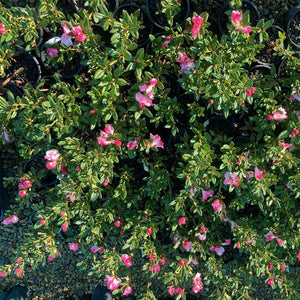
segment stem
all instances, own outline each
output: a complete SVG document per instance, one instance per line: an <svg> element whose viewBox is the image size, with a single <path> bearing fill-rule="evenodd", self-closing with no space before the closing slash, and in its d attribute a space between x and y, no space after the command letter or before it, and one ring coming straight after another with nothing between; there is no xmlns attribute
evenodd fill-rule
<svg viewBox="0 0 300 300"><path fill-rule="evenodd" d="M10 76L0 84L0 88L2 88L8 84L17 74L24 70L24 67L21 67L18 69Z"/></svg>

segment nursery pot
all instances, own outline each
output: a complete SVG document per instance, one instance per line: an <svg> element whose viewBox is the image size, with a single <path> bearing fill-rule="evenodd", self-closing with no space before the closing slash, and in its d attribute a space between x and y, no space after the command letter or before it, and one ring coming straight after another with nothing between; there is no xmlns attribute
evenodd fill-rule
<svg viewBox="0 0 300 300"><path fill-rule="evenodd" d="M6 80L10 82L11 80L19 88L27 88L29 83L34 87L37 85L41 78L41 68L39 63L37 59L28 52L22 48L16 47L16 51L13 57L9 59L11 66L6 69Z"/></svg>
<svg viewBox="0 0 300 300"><path fill-rule="evenodd" d="M59 38L57 37L53 37L44 44L41 49L40 55L41 63L43 67L49 74L50 75L54 75L52 74L56 73L60 74L62 78L66 79L74 77L77 74L83 69L83 67L80 63L82 59L82 57L80 53L79 52L75 52L72 59L70 60L66 58L63 65L63 63L59 63L55 66L52 66L49 60L50 57L47 52L47 46L48 44L49 49L53 43L53 45L57 43Z"/></svg>
<svg viewBox="0 0 300 300"><path fill-rule="evenodd" d="M267 29L267 32L269 36L269 39L264 44L265 47L254 57L257 59L258 64L265 64L269 65L274 64L278 65L281 61L281 57L280 56L276 56L273 54L277 53L273 50L276 45L276 41L279 37L279 32L285 33L284 32L284 30L280 27L276 25L272 25L271 27Z"/></svg>
<svg viewBox="0 0 300 300"><path fill-rule="evenodd" d="M166 27L170 27L165 14L161 12L162 8L161 4L161 0L146 0L146 9L151 21L156 27L164 29ZM182 1L178 1L180 5L180 11L174 16L173 27L175 27L177 22L180 26L184 25L189 14L190 4L189 5L189 0L180 0Z"/></svg>
<svg viewBox="0 0 300 300"><path fill-rule="evenodd" d="M38 190L48 188L55 187L58 182L57 176L45 167L47 162L43 157L37 156L33 155L30 160L26 161L24 165L24 171L25 173L32 172L37 172L45 168L46 172L45 177L41 178L41 184L40 186L36 186L35 189Z"/></svg>
<svg viewBox="0 0 300 300"><path fill-rule="evenodd" d="M243 0L242 3L241 9L244 13L245 12L249 10L250 22L250 26L255 26L257 23L261 18L260 14L254 3L248 0ZM218 25L219 29L222 34L228 34L227 25L230 22L225 12L230 9L229 4L229 2L225 2L222 6L219 12L218 17Z"/></svg>
<svg viewBox="0 0 300 300"><path fill-rule="evenodd" d="M207 131L212 131L217 134L223 134L227 136L228 137L234 137L237 133L237 131L233 124L227 119L226 119L222 117L213 117L204 122L204 126L205 126Z"/></svg>
<svg viewBox="0 0 300 300"><path fill-rule="evenodd" d="M248 72L248 76L251 78L257 78L266 75L270 75L271 66L266 64L256 64L250 68Z"/></svg>
<svg viewBox="0 0 300 300"><path fill-rule="evenodd" d="M139 35L138 39L132 39L137 43L138 47L140 47L144 46L148 42L149 36L149 34L152 34L153 30L153 26L149 17L146 11L141 7L134 4L125 4L121 6L115 11L114 16L117 20L118 19L122 18L123 12L124 10L128 12L128 14L132 14L133 13L139 9L140 11L140 17L139 19L144 27L139 29Z"/></svg>
<svg viewBox="0 0 300 300"><path fill-rule="evenodd" d="M287 38L292 47L297 48L295 49L300 49L300 4L290 9L286 16L287 32Z"/></svg>
<svg viewBox="0 0 300 300"><path fill-rule="evenodd" d="M57 7L61 12L62 10L65 15L69 15L71 16L79 12L79 8L75 1L73 0L59 0L57 3Z"/></svg>

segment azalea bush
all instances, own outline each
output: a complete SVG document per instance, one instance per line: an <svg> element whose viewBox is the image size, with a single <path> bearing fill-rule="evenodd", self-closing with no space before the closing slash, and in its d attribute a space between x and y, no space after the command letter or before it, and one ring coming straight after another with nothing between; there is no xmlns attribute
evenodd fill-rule
<svg viewBox="0 0 300 300"><path fill-rule="evenodd" d="M15 96L10 92L0 98L0 115L2 135L2 154L12 142L19 159L25 163L18 176L5 178L5 185L15 187L14 196L19 208L13 211L6 211L1 226L17 226L19 211L29 207L32 211L32 229L22 248L11 254L12 260L0 265L0 276L22 276L27 267L36 267L41 263L54 263L58 255L58 236L63 236L71 251L82 254L83 259L78 266L84 268L90 265L89 274L98 278L116 295L135 294L138 298L151 299L168 295L185 299L187 293L201 294L219 299L250 299L258 281L264 281L277 297L294 300L298 295L295 279L290 275L300 259L299 228L299 101L300 97L299 54L284 46L285 35L280 33L274 47L275 54L285 60L289 70L279 77L273 64L267 74L253 69L255 58L268 38L267 30L273 22L261 20L255 27L250 27L249 14L239 11L240 1L232 1L228 15L228 34L221 37L211 31L207 13L190 15L183 29L179 24L173 28L172 16L168 15L170 27L158 35L150 35L147 48L139 48L136 42L139 28L143 25L136 15L124 11L122 18L116 20L101 1L88 1L73 18L55 10L55 6L41 0L40 17L36 16L36 28L54 25L57 29L55 43L45 45L49 64L55 65L63 53L80 53L82 70L66 82L56 73L50 81L45 76L35 88L28 86L22 96ZM10 50L0 52L5 67L17 41L15 32L18 16L8 14L1 17L0 40ZM139 273L139 282L133 281L134 273ZM36 48L35 53L39 57L41 48Z"/></svg>

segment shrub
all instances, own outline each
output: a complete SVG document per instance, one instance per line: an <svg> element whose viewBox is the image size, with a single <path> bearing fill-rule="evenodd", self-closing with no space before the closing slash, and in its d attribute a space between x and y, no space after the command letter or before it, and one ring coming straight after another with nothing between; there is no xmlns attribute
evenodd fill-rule
<svg viewBox="0 0 300 300"><path fill-rule="evenodd" d="M299 176L297 171L299 162L299 55L283 45L285 35L280 33L274 48L275 54L285 59L289 68L284 77L279 77L273 64L267 75L252 69L256 56L268 38L266 31L273 21L261 21L254 27L249 27L249 15L239 13L238 6L232 7L228 34L220 39L210 31L207 12L188 18L186 26L166 27L166 32L158 36L149 35L148 52L136 44L139 29L142 25L137 13L129 14L124 10L122 18L117 21L102 3L95 1L89 5L95 10L88 15L88 7L82 8L72 18L57 11L54 5L41 0L40 17L35 16L33 30L45 26L59 28L65 23L65 31L74 45L57 43L55 54L66 53L69 60L75 52L80 53L82 70L73 78L65 82L56 74L51 84L44 77L35 89L30 84L24 91L23 96L14 96L11 92L0 98L0 117L2 131L15 146L19 160L27 161L24 168L16 177L6 178L6 185L19 186L16 197L19 207L16 211L8 211L1 226L10 226L20 210L28 206L33 210L35 225L21 250L22 263L0 265L0 276L25 272L28 265L37 266L39 262L53 261L58 254L56 236L62 233L72 252L80 251L84 257L79 266L85 268L88 263L93 265L90 274L106 280L107 286L116 293L126 295L141 285L139 297L153 299L164 293L184 298L187 293L207 293L221 300L231 295L241 299L250 298L249 293L255 289L255 280L262 279L284 299L298 296L294 282L282 266L293 266L299 258ZM17 44L29 49L36 35L35 31L21 43L19 32L24 32L18 20L21 14L27 20L28 10L10 11L1 7L4 13L0 19L6 32L1 35L3 67L1 73L5 72ZM140 282L132 282L134 264L141 274ZM174 85L179 83L182 95L175 92ZM1 147L4 153L8 142L4 137ZM173 25L172 15L168 15L169 24ZM110 46L103 40L110 36ZM99 35L96 30L101 29L105 34ZM158 281L160 290L153 288ZM54 56L50 63L57 64Z"/></svg>

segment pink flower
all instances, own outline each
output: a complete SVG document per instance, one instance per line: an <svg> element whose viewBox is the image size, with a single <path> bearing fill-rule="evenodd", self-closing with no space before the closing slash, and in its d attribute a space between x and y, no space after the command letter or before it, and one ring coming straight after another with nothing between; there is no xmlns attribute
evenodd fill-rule
<svg viewBox="0 0 300 300"><path fill-rule="evenodd" d="M186 224L186 218L184 217L182 217L178 219L179 224L184 225Z"/></svg>
<svg viewBox="0 0 300 300"><path fill-rule="evenodd" d="M253 177L254 177L254 172L252 171L248 171L248 174L250 175L246 176L246 180L248 180Z"/></svg>
<svg viewBox="0 0 300 300"><path fill-rule="evenodd" d="M64 222L61 226L62 229L65 233L67 231L68 227L68 223L66 222Z"/></svg>
<svg viewBox="0 0 300 300"><path fill-rule="evenodd" d="M110 181L111 180L107 179L103 182L103 186L106 186L104 187L108 186L108 185Z"/></svg>
<svg viewBox="0 0 300 300"><path fill-rule="evenodd" d="M149 81L150 85L155 86L158 82L159 81L155 78L151 78Z"/></svg>
<svg viewBox="0 0 300 300"><path fill-rule="evenodd" d="M150 227L146 230L146 234L147 232L150 236L152 233L152 227Z"/></svg>
<svg viewBox="0 0 300 300"><path fill-rule="evenodd" d="M283 243L283 240L280 238L278 238L276 239L279 246L282 247Z"/></svg>
<svg viewBox="0 0 300 300"><path fill-rule="evenodd" d="M54 259L55 258L51 255L49 255L48 258L49 261L53 261Z"/></svg>
<svg viewBox="0 0 300 300"><path fill-rule="evenodd" d="M183 294L184 293L182 288L178 287L176 289L176 293L181 294Z"/></svg>
<svg viewBox="0 0 300 300"><path fill-rule="evenodd" d="M195 66L194 62L187 56L185 52L181 52L181 50L178 54L178 58L177 58L176 62L180 63L181 69L180 71L181 73L190 74L191 72L187 70L189 69L193 69Z"/></svg>
<svg viewBox="0 0 300 300"><path fill-rule="evenodd" d="M206 229L203 225L200 229L200 233L206 233Z"/></svg>
<svg viewBox="0 0 300 300"><path fill-rule="evenodd" d="M57 161L52 161L54 162L51 161L46 164L46 168L50 170L55 168L57 164Z"/></svg>
<svg viewBox="0 0 300 300"><path fill-rule="evenodd" d="M163 256L161 259L161 265L165 265L166 263L166 258Z"/></svg>
<svg viewBox="0 0 300 300"><path fill-rule="evenodd" d="M204 201L208 199L208 198L213 196L214 195L214 191L212 190L204 191L203 189L202 194L202 201Z"/></svg>
<svg viewBox="0 0 300 300"><path fill-rule="evenodd" d="M156 263L156 265L155 263L153 269L155 273L158 273L160 270L160 265Z"/></svg>
<svg viewBox="0 0 300 300"><path fill-rule="evenodd" d="M253 245L253 243L252 239L248 238L246 241L248 241L246 242Z"/></svg>
<svg viewBox="0 0 300 300"><path fill-rule="evenodd" d="M184 241L186 242L183 242L183 248L188 252L191 250L193 245L192 246L192 242L188 241Z"/></svg>
<svg viewBox="0 0 300 300"><path fill-rule="evenodd" d="M70 198L71 202L72 202L76 201L76 197L75 192L71 192L73 193L68 193L66 196L66 198Z"/></svg>
<svg viewBox="0 0 300 300"><path fill-rule="evenodd" d="M90 110L89 112L90 114L94 114L95 112L95 110Z"/></svg>
<svg viewBox="0 0 300 300"><path fill-rule="evenodd" d="M290 100L295 100L300 101L300 97L298 93L296 91L296 93L291 95L290 98Z"/></svg>
<svg viewBox="0 0 300 300"><path fill-rule="evenodd" d="M0 35L4 35L7 31L5 29L3 24L1 22L0 25Z"/></svg>
<svg viewBox="0 0 300 300"><path fill-rule="evenodd" d="M231 243L231 239L227 239L224 243L224 245L230 245Z"/></svg>
<svg viewBox="0 0 300 300"><path fill-rule="evenodd" d="M236 248L239 249L241 245L240 244L239 240L236 245Z"/></svg>
<svg viewBox="0 0 300 300"><path fill-rule="evenodd" d="M273 267L272 263L271 265L270 263L268 266L269 271L271 271Z"/></svg>
<svg viewBox="0 0 300 300"><path fill-rule="evenodd" d="M216 246L214 251L218 254L217 255L221 256L223 254L225 250L224 248L220 246Z"/></svg>
<svg viewBox="0 0 300 300"><path fill-rule="evenodd" d="M61 164L61 170L63 175L67 175L68 173L66 166L63 164Z"/></svg>
<svg viewBox="0 0 300 300"><path fill-rule="evenodd" d="M46 221L47 220L42 219L44 220L40 220L39 224L40 222L40 225L44 225Z"/></svg>
<svg viewBox="0 0 300 300"><path fill-rule="evenodd" d="M157 148L164 148L164 144L161 139L161 138L158 134L154 135L153 136L150 132L150 138L152 139L152 143L151 146L155 146Z"/></svg>
<svg viewBox="0 0 300 300"><path fill-rule="evenodd" d="M199 240L206 240L206 233L202 234L198 234L198 236Z"/></svg>
<svg viewBox="0 0 300 300"><path fill-rule="evenodd" d="M192 198L197 191L196 187L193 187L193 185L190 189L190 195L191 193L190 198Z"/></svg>
<svg viewBox="0 0 300 300"><path fill-rule="evenodd" d="M92 246L91 248L91 252L94 253L98 252L100 249L98 246Z"/></svg>
<svg viewBox="0 0 300 300"><path fill-rule="evenodd" d="M248 98L249 97L253 95L256 91L256 88L254 87L250 90L246 90L246 94Z"/></svg>
<svg viewBox="0 0 300 300"><path fill-rule="evenodd" d="M284 272L286 269L286 265L285 264L281 264L281 270Z"/></svg>
<svg viewBox="0 0 300 300"><path fill-rule="evenodd" d="M221 212L223 207L222 204L219 199L216 199L212 204L214 210L220 212Z"/></svg>
<svg viewBox="0 0 300 300"><path fill-rule="evenodd" d="M132 264L131 257L129 255L125 254L124 253L121 257L121 259L124 263L126 267L128 267L132 266Z"/></svg>
<svg viewBox="0 0 300 300"><path fill-rule="evenodd" d="M25 190L21 190L17 193L22 197L23 197L27 195L27 191Z"/></svg>
<svg viewBox="0 0 300 300"><path fill-rule="evenodd" d="M16 261L16 263L21 263L23 259L21 258L23 257L18 257Z"/></svg>
<svg viewBox="0 0 300 300"><path fill-rule="evenodd" d="M4 270L0 272L0 277L5 277L7 273L6 270Z"/></svg>
<svg viewBox="0 0 300 300"><path fill-rule="evenodd" d="M78 250L78 243L69 243L69 249L75 252Z"/></svg>
<svg viewBox="0 0 300 300"><path fill-rule="evenodd" d="M264 170L260 170L257 168L255 168L255 170L254 175L257 180L261 180L263 177Z"/></svg>
<svg viewBox="0 0 300 300"><path fill-rule="evenodd" d="M127 296L131 294L132 290L132 288L130 286L126 286L126 287L123 293L123 296Z"/></svg>
<svg viewBox="0 0 300 300"><path fill-rule="evenodd" d="M199 292L203 289L203 286L201 284L197 284L193 286L192 290L195 294Z"/></svg>
<svg viewBox="0 0 300 300"><path fill-rule="evenodd" d="M168 292L171 296L172 295L175 293L175 288L173 286L169 286L168 288Z"/></svg>
<svg viewBox="0 0 300 300"><path fill-rule="evenodd" d="M190 60L189 59L189 58L185 52L180 51L178 54L178 57L176 61L177 62L181 64L185 63Z"/></svg>
<svg viewBox="0 0 300 300"><path fill-rule="evenodd" d="M20 188L30 188L31 186L31 181L29 180L24 179L26 178L20 178L20 182L18 186Z"/></svg>
<svg viewBox="0 0 300 300"><path fill-rule="evenodd" d="M268 283L271 287L274 283L274 278L271 277L268 282Z"/></svg>
<svg viewBox="0 0 300 300"><path fill-rule="evenodd" d="M117 279L114 275L112 276L107 276L106 279L107 287L108 289L113 291L117 289L121 284L121 279Z"/></svg>
<svg viewBox="0 0 300 300"><path fill-rule="evenodd" d="M18 267L15 271L15 273L16 273L18 277L22 277L23 273L21 269L19 268Z"/></svg>
<svg viewBox="0 0 300 300"><path fill-rule="evenodd" d="M147 96L142 94L139 92L137 92L135 97L139 104L141 109L144 110L146 105L148 107L152 106L152 100L147 97Z"/></svg>
<svg viewBox="0 0 300 300"><path fill-rule="evenodd" d="M232 10L231 17L232 21L236 24L239 24L241 21L243 16L242 13L236 10L234 10L233 12Z"/></svg>
<svg viewBox="0 0 300 300"><path fill-rule="evenodd" d="M67 34L71 33L71 31L68 27L65 21L62 26L64 33Z"/></svg>
<svg viewBox="0 0 300 300"><path fill-rule="evenodd" d="M60 39L61 43L62 43L66 46L68 47L73 45L73 43L71 38L72 37L67 34L65 32L61 37Z"/></svg>
<svg viewBox="0 0 300 300"><path fill-rule="evenodd" d="M192 19L193 25L191 29L192 35L193 39L194 38L200 33L201 27L202 24L204 20L203 17L197 16L193 16Z"/></svg>
<svg viewBox="0 0 300 300"><path fill-rule="evenodd" d="M131 150L134 148L138 148L139 147L136 141L129 141L127 144L127 148Z"/></svg>
<svg viewBox="0 0 300 300"><path fill-rule="evenodd" d="M235 186L239 186L238 179L239 181L239 178L234 171L232 174L231 172L227 172L223 175L225 176L224 184L226 185Z"/></svg>
<svg viewBox="0 0 300 300"><path fill-rule="evenodd" d="M287 117L288 117L286 112L284 108L280 107L278 110L273 113L272 119L277 120L287 119Z"/></svg>
<svg viewBox="0 0 300 300"><path fill-rule="evenodd" d="M291 137L294 137L298 135L299 134L299 130L298 129L294 129L291 134Z"/></svg>
<svg viewBox="0 0 300 300"><path fill-rule="evenodd" d="M16 215L12 215L12 216L6 218L1 222L5 225L6 225L14 223L14 224L18 222L19 220L19 219Z"/></svg>
<svg viewBox="0 0 300 300"><path fill-rule="evenodd" d="M193 284L196 284L194 285L199 284L202 282L201 275L200 273L197 273L193 279Z"/></svg>
<svg viewBox="0 0 300 300"><path fill-rule="evenodd" d="M297 258L299 262L300 260L300 251L298 254L297 252Z"/></svg>
<svg viewBox="0 0 300 300"><path fill-rule="evenodd" d="M58 49L56 48L47 48L47 52L50 57L57 57L58 55Z"/></svg>
<svg viewBox="0 0 300 300"><path fill-rule="evenodd" d="M105 139L107 138L103 138L101 137L97 139L98 144L102 147L103 146L109 145L111 142L107 140Z"/></svg>
<svg viewBox="0 0 300 300"><path fill-rule="evenodd" d="M169 43L172 38L172 36L170 35L166 37L164 43L163 41L162 47L165 48L167 47Z"/></svg>
<svg viewBox="0 0 300 300"><path fill-rule="evenodd" d="M179 266L184 266L185 265L184 260L180 260L178 263Z"/></svg>
<svg viewBox="0 0 300 300"><path fill-rule="evenodd" d="M81 42L83 42L84 41L86 37L82 30L80 26L77 26L72 28L72 33L76 36L75 40Z"/></svg>
<svg viewBox="0 0 300 300"><path fill-rule="evenodd" d="M279 146L283 146L284 150L285 150L292 146L292 144L285 143L283 142L279 142L278 144Z"/></svg>
<svg viewBox="0 0 300 300"><path fill-rule="evenodd" d="M250 34L251 32L251 27L249 26L246 26L242 27L242 30L244 34ZM253 94L255 92L254 90ZM254 89L256 90L255 87Z"/></svg>
<svg viewBox="0 0 300 300"><path fill-rule="evenodd" d="M264 236L266 240L266 242L267 242L271 241L276 238L276 237L272 231L270 231L265 235Z"/></svg>
<svg viewBox="0 0 300 300"><path fill-rule="evenodd" d="M154 260L154 254L152 253L151 252L148 256L149 260Z"/></svg>
<svg viewBox="0 0 300 300"><path fill-rule="evenodd" d="M52 161L53 162L58 160L60 156L60 155L57 150L48 150L45 155L44 158L49 161Z"/></svg>
<svg viewBox="0 0 300 300"><path fill-rule="evenodd" d="M121 223L120 220L118 220L114 222L114 224L117 228L120 227Z"/></svg>

